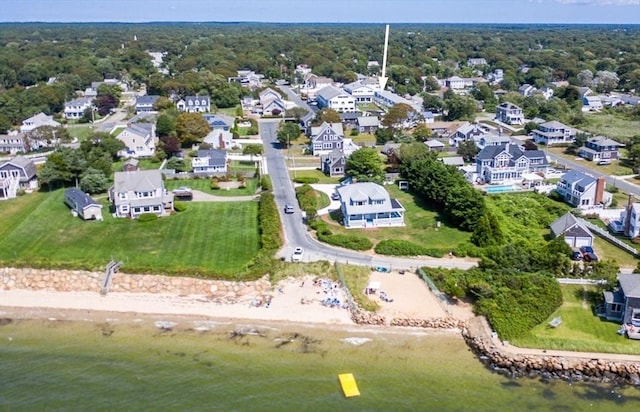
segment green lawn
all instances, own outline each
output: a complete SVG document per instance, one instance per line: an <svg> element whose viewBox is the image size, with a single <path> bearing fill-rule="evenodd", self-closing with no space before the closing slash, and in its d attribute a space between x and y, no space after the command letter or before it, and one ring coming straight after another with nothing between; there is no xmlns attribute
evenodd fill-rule
<svg viewBox="0 0 640 412"><path fill-rule="evenodd" d="M590 352L617 353L640 355L640 343L617 334L620 327L619 323L604 321L593 314L593 306L594 300L599 294L595 288L588 287L585 292L582 286L572 285L561 285L563 296L563 305L544 322L533 329L527 336L512 341L516 346ZM547 323L552 319L559 316L562 318L562 322L557 328L551 328Z"/></svg>
<svg viewBox="0 0 640 412"><path fill-rule="evenodd" d="M615 160L609 165L597 165L596 163L585 160L575 155L570 155L565 153L565 147L552 147L544 149L547 151L570 161L576 161L576 159L580 159L581 165L589 168L601 173L614 176L624 176L634 174L633 170L625 164L624 160Z"/></svg>
<svg viewBox="0 0 640 412"><path fill-rule="evenodd" d="M460 244L469 240L471 234L448 226L444 223L438 213L433 211L417 197L398 189L396 185L385 185L392 198L397 198L406 210L405 217L405 227L398 227L363 229L346 229L337 222L335 212L329 220L332 232L336 234L344 234L364 236L376 243L381 240L390 239L398 239L410 241L420 244L427 248L446 249L453 249ZM439 228L435 227L438 220L442 222Z"/></svg>
<svg viewBox="0 0 640 412"><path fill-rule="evenodd" d="M340 178L336 177L330 177L325 174L319 170L296 170L294 171L292 170L288 173L293 180L294 176L298 178L303 177L314 177L318 179L318 183L325 184L337 184L340 182Z"/></svg>
<svg viewBox="0 0 640 412"><path fill-rule="evenodd" d="M354 143L359 144L361 143L367 145L367 146L376 144L376 137L374 134L366 133L359 133L358 135L354 136L347 136L352 139Z"/></svg>
<svg viewBox="0 0 640 412"><path fill-rule="evenodd" d="M259 245L257 223L257 202L189 203L186 211L154 221L142 223L133 220L113 218L104 207L104 222L86 222L72 217L67 206L63 202L63 189L48 193L35 193L0 203L0 263L6 265L16 264L26 266L53 268L77 268L100 269L111 259L124 261L123 270L129 272L183 274L233 277L244 270L249 261L256 255Z"/></svg>
<svg viewBox="0 0 640 412"><path fill-rule="evenodd" d="M151 159L138 159L139 163L138 162L138 167L142 170L159 169L161 163L156 161L152 161ZM124 165L125 160L120 160L113 162L112 171L117 172L122 171L123 163Z"/></svg>
<svg viewBox="0 0 640 412"><path fill-rule="evenodd" d="M78 141L83 141L87 139L93 133L93 129L90 124L69 124L67 128L71 137L74 137L78 139Z"/></svg>
<svg viewBox="0 0 640 412"><path fill-rule="evenodd" d="M205 178L203 179L185 179L165 180L165 186L169 191L178 187L187 187L217 196L251 196L255 194L259 184L258 179L250 178L245 180L245 188L211 190L211 183L210 179Z"/></svg>
<svg viewBox="0 0 640 412"><path fill-rule="evenodd" d="M580 129L596 135L603 135L614 139L624 143L628 142L630 138L638 134L638 130L640 130L640 121L636 120L627 120L613 114L607 113L590 113L586 115L585 114L586 124L580 126Z"/></svg>

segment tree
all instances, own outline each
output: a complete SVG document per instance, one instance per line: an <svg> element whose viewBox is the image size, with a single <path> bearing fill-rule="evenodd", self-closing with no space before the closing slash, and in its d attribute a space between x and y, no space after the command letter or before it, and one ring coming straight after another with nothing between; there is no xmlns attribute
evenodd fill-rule
<svg viewBox="0 0 640 412"><path fill-rule="evenodd" d="M185 172L186 170L186 165L183 159L175 157L173 157L167 161L166 165L166 169L174 170L177 172Z"/></svg>
<svg viewBox="0 0 640 412"><path fill-rule="evenodd" d="M459 144L457 151L458 155L462 156L465 162L472 162L480 150L477 146L473 140L465 140Z"/></svg>
<svg viewBox="0 0 640 412"><path fill-rule="evenodd" d="M339 113L333 109L328 108L324 108L317 112L316 117L313 124L317 126L325 122L328 123L341 123L342 120Z"/></svg>
<svg viewBox="0 0 640 412"><path fill-rule="evenodd" d="M594 78L593 82L598 89L608 93L616 88L619 82L618 76L615 72L607 71L598 71L595 78Z"/></svg>
<svg viewBox="0 0 640 412"><path fill-rule="evenodd" d="M435 113L441 113L444 106L444 102L439 96L426 93L422 95L423 99L423 108L428 111L431 111Z"/></svg>
<svg viewBox="0 0 640 412"><path fill-rule="evenodd" d="M248 144L243 147L243 152L242 150L243 155L252 155L250 156L262 155L263 151L263 146L259 144Z"/></svg>
<svg viewBox="0 0 640 412"><path fill-rule="evenodd" d="M445 101L446 113L445 119L449 121L464 119L473 119L474 116L477 109L476 103L474 99L464 96L455 95Z"/></svg>
<svg viewBox="0 0 640 412"><path fill-rule="evenodd" d="M157 135L161 137L174 136L176 132L177 121L177 117L166 112L159 115L157 119L156 126L156 131Z"/></svg>
<svg viewBox="0 0 640 412"><path fill-rule="evenodd" d="M416 140L421 142L427 139L432 136L432 131L431 129L427 127L425 123L419 123L414 129L412 133L412 135L415 139Z"/></svg>
<svg viewBox="0 0 640 412"><path fill-rule="evenodd" d="M480 247L494 246L498 246L504 243L504 234L499 222L494 213L486 211L484 215L479 219L471 238L471 242Z"/></svg>
<svg viewBox="0 0 640 412"><path fill-rule="evenodd" d="M291 141L297 139L300 135L301 130L297 123L288 122L284 122L280 124L277 132L277 136L278 140L282 146L287 147L291 144Z"/></svg>
<svg viewBox="0 0 640 412"><path fill-rule="evenodd" d="M300 122L303 117L309 112L308 110L300 107L295 107L286 111L285 116L289 118L293 118L298 122Z"/></svg>
<svg viewBox="0 0 640 412"><path fill-rule="evenodd" d="M592 86L593 82L593 74L590 70L586 69L577 74L577 78L579 82L580 86L587 87L588 87Z"/></svg>
<svg viewBox="0 0 640 412"><path fill-rule="evenodd" d="M84 192L91 194L101 193L106 191L110 185L109 181L102 171L92 168L88 168L83 174L80 180L80 189Z"/></svg>
<svg viewBox="0 0 640 412"><path fill-rule="evenodd" d="M119 102L117 98L111 94L100 94L93 100L93 104L96 108L97 113L101 116L105 116L111 113L111 111L118 107Z"/></svg>
<svg viewBox="0 0 640 412"><path fill-rule="evenodd" d="M364 147L352 153L346 162L346 171L347 175L357 178L360 181L367 181L382 182L384 176L383 163L376 149L374 148Z"/></svg>
<svg viewBox="0 0 640 412"><path fill-rule="evenodd" d="M209 133L209 124L200 113L180 113L177 118L176 127L176 131L177 137L184 148L194 144L200 143L205 136Z"/></svg>

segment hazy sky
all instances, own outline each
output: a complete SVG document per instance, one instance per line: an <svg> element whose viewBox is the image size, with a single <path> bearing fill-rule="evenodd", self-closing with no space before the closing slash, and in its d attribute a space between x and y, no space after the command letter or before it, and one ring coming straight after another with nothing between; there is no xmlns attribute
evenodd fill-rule
<svg viewBox="0 0 640 412"><path fill-rule="evenodd" d="M361 22L385 23L412 22L435 23L441 22L464 23L625 23L640 24L640 0L0 0L0 22L44 21L49 22L113 22L184 21L245 21L278 22Z"/></svg>

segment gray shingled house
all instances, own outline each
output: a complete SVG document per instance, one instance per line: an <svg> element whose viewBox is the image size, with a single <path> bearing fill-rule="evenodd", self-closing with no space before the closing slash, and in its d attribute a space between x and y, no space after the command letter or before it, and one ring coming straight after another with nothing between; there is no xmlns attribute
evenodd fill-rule
<svg viewBox="0 0 640 412"><path fill-rule="evenodd" d="M113 204L115 208L114 215L117 217L127 217L135 219L140 215L146 213L153 213L159 216L163 216L173 210L173 194L165 189L160 170L141 170L132 172L116 172L114 175L114 184L109 190L109 199Z"/></svg>

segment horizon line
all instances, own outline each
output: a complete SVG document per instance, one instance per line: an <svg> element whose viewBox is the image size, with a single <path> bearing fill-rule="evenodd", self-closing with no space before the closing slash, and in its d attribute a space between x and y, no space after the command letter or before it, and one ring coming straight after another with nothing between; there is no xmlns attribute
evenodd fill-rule
<svg viewBox="0 0 640 412"><path fill-rule="evenodd" d="M640 23L621 23L607 22L603 23L587 22L455 22L453 21L445 22L350 22L308 21L302 22L280 21L218 21L162 20L137 21L57 21L33 20L35 21L0 21L0 24L104 24L156 24L161 23L184 24L274 24L325 24L344 25L348 24L367 25L383 25L387 24L410 25L433 25L437 24L454 25L595 25L640 26Z"/></svg>

